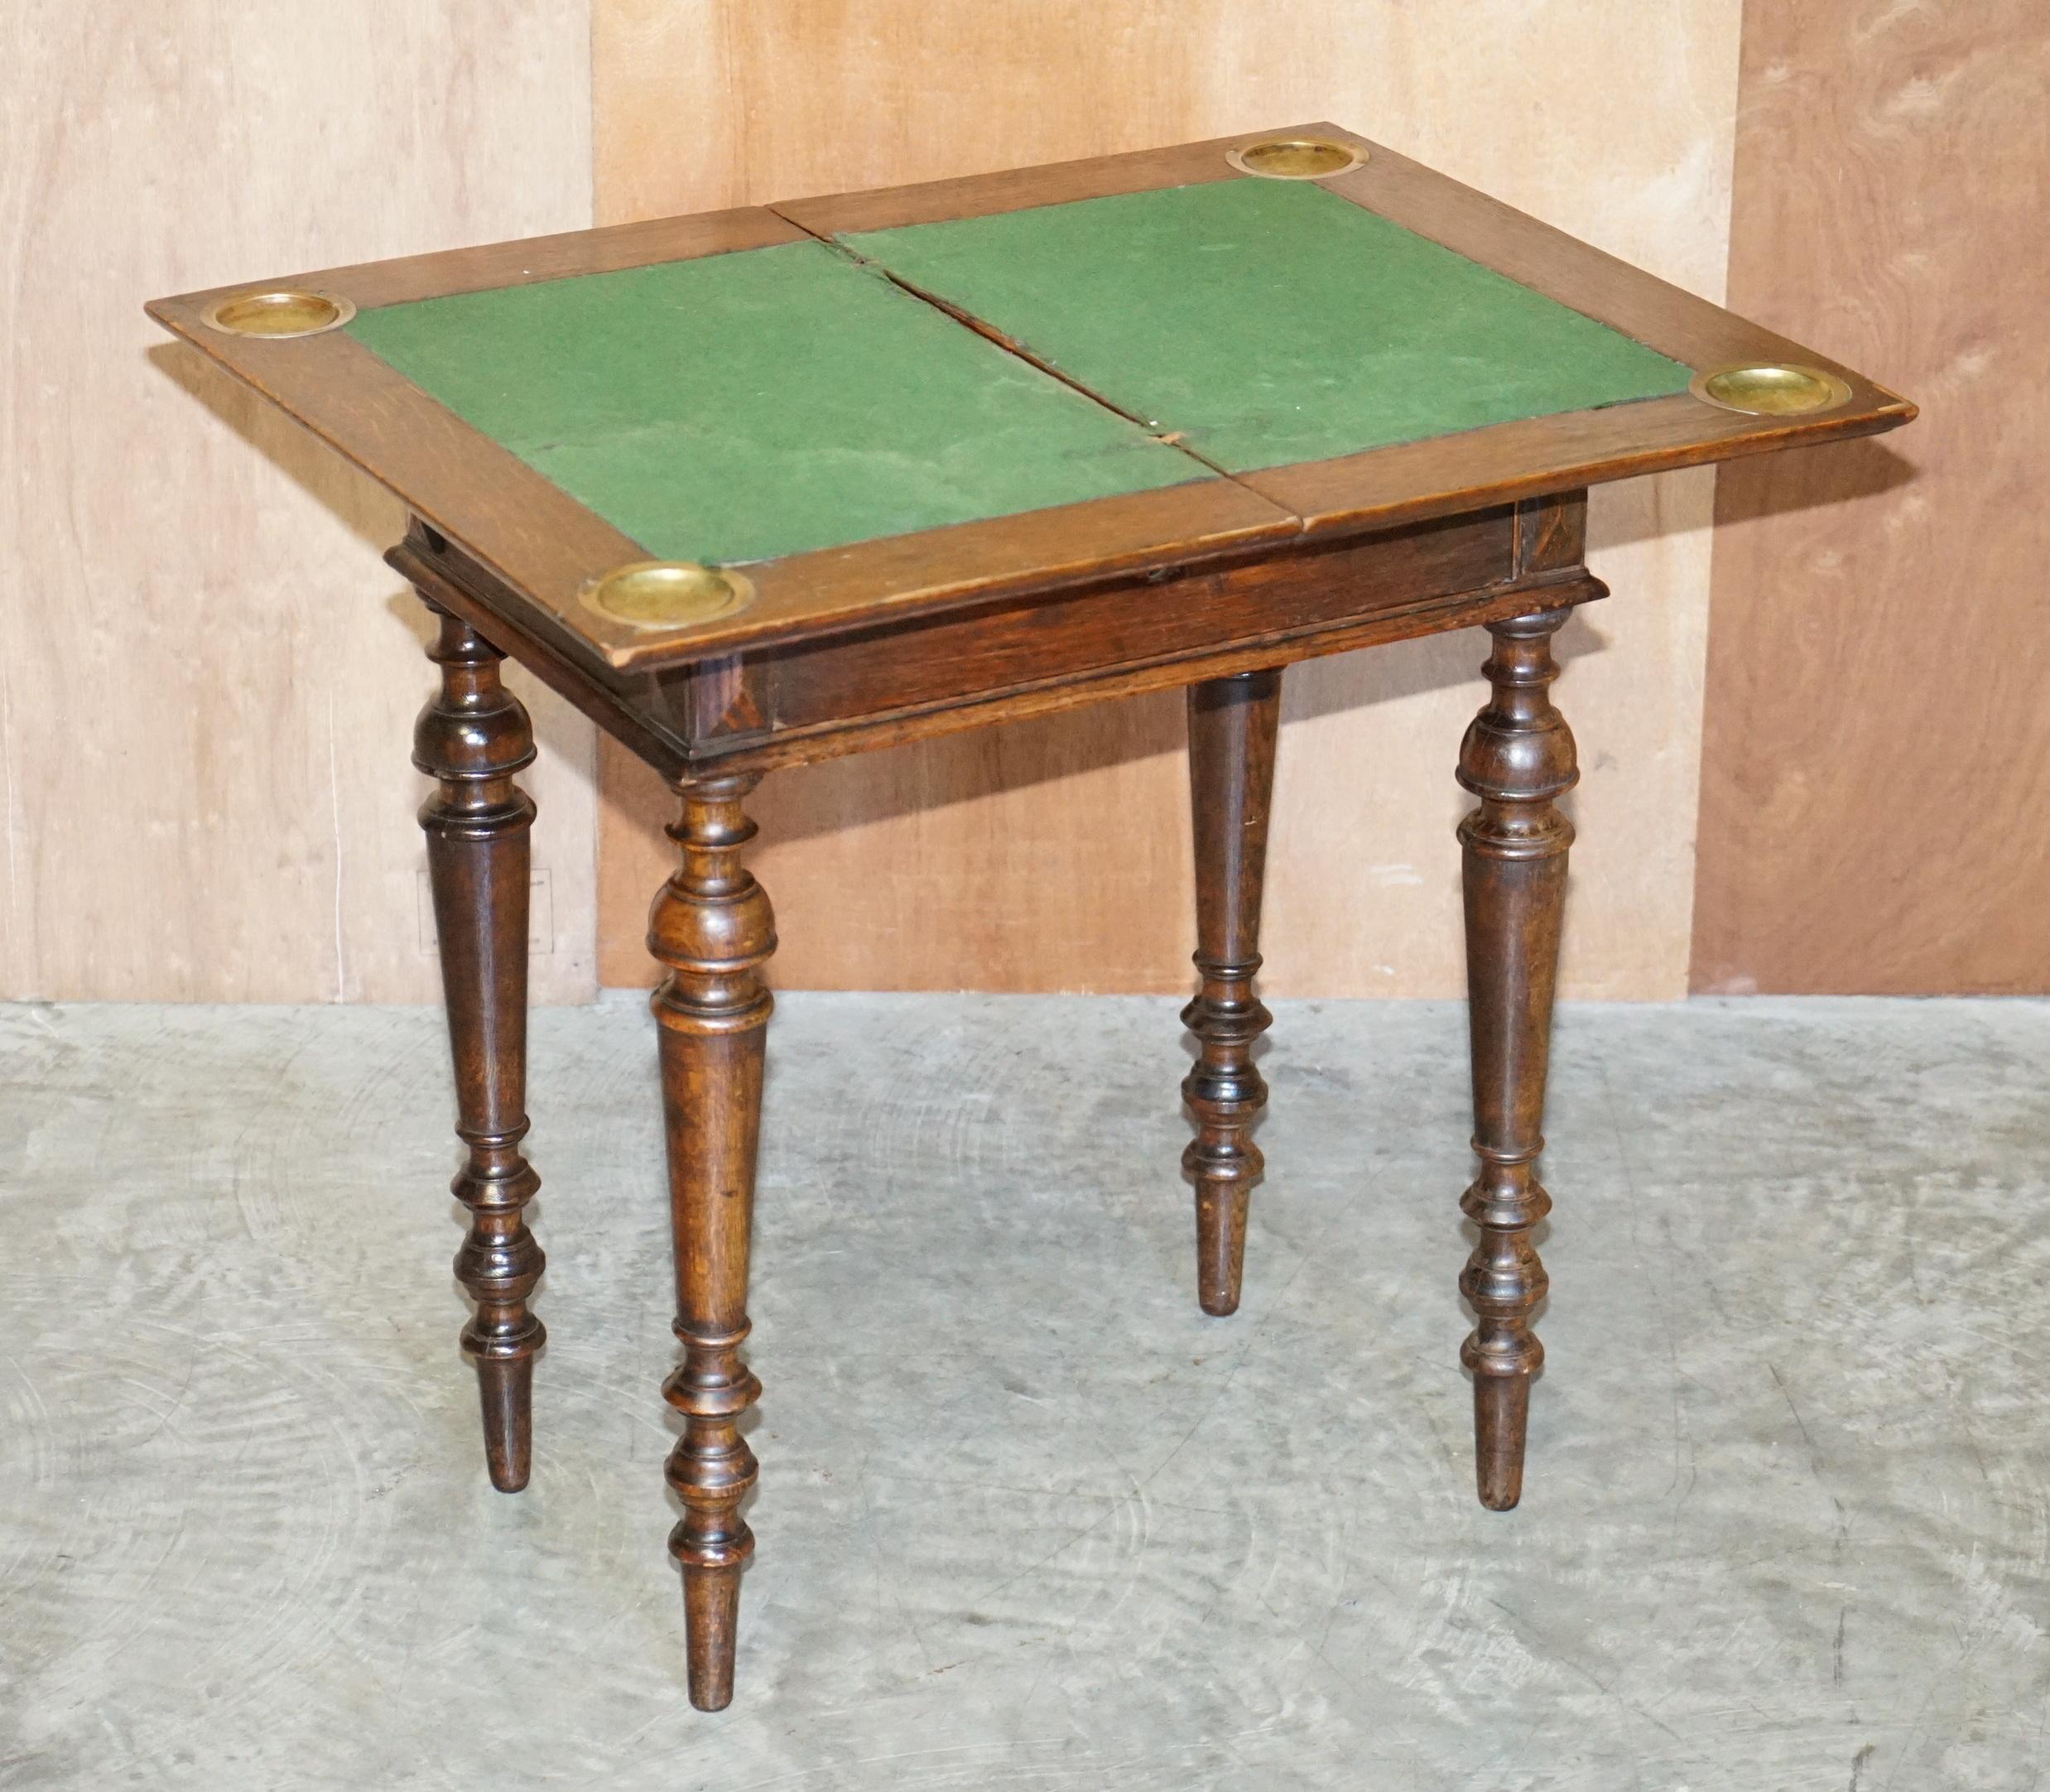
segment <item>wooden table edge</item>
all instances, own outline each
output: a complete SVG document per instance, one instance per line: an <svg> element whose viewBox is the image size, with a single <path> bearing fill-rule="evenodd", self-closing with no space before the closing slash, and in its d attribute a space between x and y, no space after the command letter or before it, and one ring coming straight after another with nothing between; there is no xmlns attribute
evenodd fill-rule
<svg viewBox="0 0 2050 1792"><path fill-rule="evenodd" d="M1335 532L1374 531L1515 501L1772 452L1885 433L1913 421L1918 408L1905 399L1804 417L1764 418L1722 412L1685 393L1621 405L1509 422L1323 460L1287 464L1234 475L1240 482L1302 517L1305 541L1317 541ZM1504 468L1480 482L1418 496L1391 494L1406 460L1427 460L1456 439L1482 467L1492 458ZM1643 430L1616 431L1605 446L1610 412L1626 410L1678 421L1683 426L1668 446L1643 446ZM1698 412L1721 422L1704 436ZM1381 476L1374 484L1362 484L1368 474ZM1571 433L1557 440L1562 422Z"/></svg>
<svg viewBox="0 0 2050 1792"><path fill-rule="evenodd" d="M1335 123L1321 121L1302 129L1339 140L1364 152L1362 165L1317 181L1324 189L1701 373L1737 364L1798 362L1837 374L1860 393L1898 398L1842 363L1758 325L1724 306L1492 195Z"/></svg>
<svg viewBox="0 0 2050 1792"><path fill-rule="evenodd" d="M1189 479L1172 485L851 543L738 566L758 593L749 608L697 626L647 631L606 616L582 602L585 588L614 567L657 557L506 449L468 424L344 331L286 339L221 337L201 320L212 293L149 301L151 318L321 441L532 606L541 624L570 631L609 672L621 673L688 663L768 639L801 639L999 595L1058 590L1127 571L1172 569L1300 532L1301 519L1259 494L1188 457ZM816 595L821 582L845 586L846 595L822 608ZM1071 544L1095 537L1097 551L1077 559ZM938 561L943 575L919 580L919 563ZM488 485L492 499L467 500L469 487Z"/></svg>
<svg viewBox="0 0 2050 1792"><path fill-rule="evenodd" d="M1176 571L1228 554L1287 542L1302 532L1300 517L1229 476L1202 474L1177 484L855 542L735 567L757 590L755 605L719 621L642 642L623 641L604 649L609 663L620 670L653 670L738 649L806 640L1000 598L1050 595L1125 574ZM857 594L827 609L817 605L820 588L845 581ZM939 576L920 574L924 561L946 569ZM1094 536L1089 552L1077 555L1073 544Z"/></svg>
<svg viewBox="0 0 2050 1792"><path fill-rule="evenodd" d="M824 239L911 224L1002 214L1045 205L1172 187L1254 178L1228 161L1228 152L1267 138L1326 128L1288 126L1170 146L888 187L771 201L770 209L797 226Z"/></svg>
<svg viewBox="0 0 2050 1792"><path fill-rule="evenodd" d="M749 206L680 214L317 269L200 289L147 301L144 310L163 323L158 306L176 306L197 319L207 307L236 296L279 288L310 290L346 298L363 311L412 302L813 240L812 235L767 206ZM222 359L235 344L265 340L218 334Z"/></svg>
<svg viewBox="0 0 2050 1792"><path fill-rule="evenodd" d="M1051 595L1133 571L1174 571L1215 558L1354 530L1369 532L1655 471L1898 427L1915 407L1890 390L1337 124L1315 121L1170 147L958 179L611 226L209 289L147 302L148 315L354 463L528 605L541 632L579 643L579 658L621 690L632 675L695 664L734 650L809 638L1007 597ZM816 239L837 230L970 215L1199 181L1251 178L1225 159L1230 150L1283 135L1326 137L1359 150L1364 164L1316 183L1666 353L1706 340L1755 359L1797 359L1839 374L1853 388L1850 407L1807 418L1761 418L1719 411L1688 394L1509 422L1343 455L817 550L739 567L756 590L748 608L695 626L642 631L588 608L580 594L602 573L650 553L340 331L300 340L229 336L209 327L204 313L220 299L283 284L326 291L363 306ZM1559 291L1561 264L1619 287L1623 295ZM1624 423L1648 417L1677 433L1667 443L1634 446ZM1007 351L1040 364L994 330L923 296ZM1505 230L1508 256L1474 253L1476 229ZM1453 205L1420 218L1423 194L1452 195ZM1070 543L1095 529L1101 550L1077 557ZM447 466L481 465L483 479L449 479ZM919 564L952 555L941 575L920 578ZM463 502L469 483L491 489L490 499ZM1667 316L1680 318L1684 343L1663 331ZM820 582L848 594L820 608ZM1467 462L1426 475L1434 460Z"/></svg>
<svg viewBox="0 0 2050 1792"><path fill-rule="evenodd" d="M233 354L219 352L196 314L196 298L150 301L152 318L319 440L520 595L541 617L583 637L596 658L633 631L581 605L578 595L589 580L612 567L652 557L647 550L416 387L358 340L339 330L301 339L247 339ZM479 476L495 493L493 501L465 501L464 492Z"/></svg>
<svg viewBox="0 0 2050 1792"><path fill-rule="evenodd" d="M1311 182L1630 338L1700 374L1735 365L1785 363L1815 367L1842 378L1851 392L1847 404L1809 417L1763 417L1722 410L1689 393L1509 422L1310 461L1247 471L1220 471L1302 518L1306 537L1340 529L1388 527L1499 502L1895 428L1918 414L1909 400L1846 366L1335 123L1322 118L1174 147L773 205L782 214L825 238L1201 182L1252 178L1226 160L1229 152L1272 137L1309 137L1340 142L1363 157L1359 166ZM1500 474L1441 487L1419 477L1411 492L1389 496L1387 489L1404 470L1453 455L1500 461ZM997 325L885 269L897 283L1023 359L1067 378ZM1675 439L1634 447L1629 426L1650 416Z"/></svg>
<svg viewBox="0 0 2050 1792"><path fill-rule="evenodd" d="M1245 671L1269 668L1524 614L1570 609L1609 596L1607 585L1582 568L1515 580L1503 585L1427 597L1367 616L1286 627L1215 647L1190 649L974 693L958 702L935 701L864 715L855 721L829 720L731 737L686 750L685 763L692 775L712 775L735 770L767 771L821 761L1160 690L1181 687Z"/></svg>
<svg viewBox="0 0 2050 1792"><path fill-rule="evenodd" d="M548 625L521 593L492 579L480 566L444 558L446 548L425 536L416 519L413 528L382 558L427 600L462 618L495 648L507 654L666 778L686 770L690 753L684 738L662 727L647 712L651 681L618 682L586 643Z"/></svg>

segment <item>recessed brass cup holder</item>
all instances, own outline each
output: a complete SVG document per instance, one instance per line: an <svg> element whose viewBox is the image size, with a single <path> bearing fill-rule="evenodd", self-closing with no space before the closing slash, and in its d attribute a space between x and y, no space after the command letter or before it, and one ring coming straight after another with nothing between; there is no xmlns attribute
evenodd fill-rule
<svg viewBox="0 0 2050 1792"><path fill-rule="evenodd" d="M585 586L580 595L585 605L598 614L638 629L666 629L706 622L737 612L754 600L752 583L737 571L687 562L647 561L624 565Z"/></svg>
<svg viewBox="0 0 2050 1792"><path fill-rule="evenodd" d="M1696 373L1689 383L1689 391L1711 405L1743 414L1766 417L1806 415L1833 409L1850 401L1850 388L1841 378L1819 369L1795 364L1762 364L1735 366Z"/></svg>
<svg viewBox="0 0 2050 1792"><path fill-rule="evenodd" d="M1367 155L1340 142L1318 138L1277 138L1260 141L1228 151L1226 160L1242 172L1265 178L1288 180L1314 180L1331 177L1364 165Z"/></svg>
<svg viewBox="0 0 2050 1792"><path fill-rule="evenodd" d="M346 298L306 290L280 288L243 293L216 303L204 314L204 321L212 329L227 334L252 337L285 339L309 336L340 327L356 316L356 306Z"/></svg>

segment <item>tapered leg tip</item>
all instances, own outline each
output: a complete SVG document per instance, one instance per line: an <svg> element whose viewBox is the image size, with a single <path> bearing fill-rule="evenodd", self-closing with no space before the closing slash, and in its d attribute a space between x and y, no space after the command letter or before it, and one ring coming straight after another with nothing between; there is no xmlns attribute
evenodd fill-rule
<svg viewBox="0 0 2050 1792"><path fill-rule="evenodd" d="M686 1625L688 1697L694 1709L709 1712L724 1709L733 1698L740 1570L737 1566L715 1569L686 1569L683 1576Z"/></svg>
<svg viewBox="0 0 2050 1792"><path fill-rule="evenodd" d="M689 1688L689 1701L693 1708L702 1712L711 1713L724 1710L730 1705L732 1698L732 1687L729 1680L724 1684L701 1686L694 1679Z"/></svg>
<svg viewBox="0 0 2050 1792"><path fill-rule="evenodd" d="M1225 1190L1198 1187L1196 1203L1197 1257L1197 1288L1200 1306L1205 1314L1220 1318L1230 1316L1239 1306L1247 1231L1249 1184L1242 1183Z"/></svg>
<svg viewBox="0 0 2050 1792"><path fill-rule="evenodd" d="M1475 1382L1475 1449L1477 1489L1480 1503L1489 1510L1509 1510L1517 1506L1521 1496L1531 1379L1528 1375L1477 1376Z"/></svg>
<svg viewBox="0 0 2050 1792"><path fill-rule="evenodd" d="M479 1360L478 1368L488 1471L493 1485L499 1492L521 1492L529 1484L531 1462L531 1407L532 1357L508 1361Z"/></svg>

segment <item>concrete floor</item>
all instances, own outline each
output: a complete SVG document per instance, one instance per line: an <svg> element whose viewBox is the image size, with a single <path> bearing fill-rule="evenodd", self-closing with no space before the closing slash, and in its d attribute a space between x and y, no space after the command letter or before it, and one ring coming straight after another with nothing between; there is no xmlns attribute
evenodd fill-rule
<svg viewBox="0 0 2050 1792"><path fill-rule="evenodd" d="M1472 1497L1454 1200L1465 1178L1462 1016L1446 1004L1282 1003L1265 1065L1275 1091L1240 1315L1210 1322L1195 1304L1173 1004L1147 1000L791 996L772 1031L751 1354L767 1389L752 1438L763 1464L734 1706L707 1717L685 1705L677 1581L665 1556L668 1269L648 1020L636 1001L538 1015L533 1057L539 1229L549 1253L533 1487L515 1498L488 1489L459 1329L440 1016L416 1009L0 1009L0 1786L195 1788L1014 1789L1929 1792L2036 1787L2050 1758L2049 1004L1740 1001L1563 1014L1551 1114L1552 1299L1523 1509L1490 1515Z"/></svg>

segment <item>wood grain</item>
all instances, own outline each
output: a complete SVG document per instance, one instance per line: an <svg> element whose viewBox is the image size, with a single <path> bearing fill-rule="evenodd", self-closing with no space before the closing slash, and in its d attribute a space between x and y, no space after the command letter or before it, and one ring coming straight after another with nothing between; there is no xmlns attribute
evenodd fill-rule
<svg viewBox="0 0 2050 1792"><path fill-rule="evenodd" d="M585 12L522 0L257 9L205 0L111 10L21 0L0 38L0 202L9 268L0 358L0 746L6 804L0 991L20 997L432 1000L437 987L416 805L428 787L406 770L411 717L432 686L418 608L378 556L404 532L399 508L264 405L161 335L141 301L258 269L359 261L588 223ZM592 989L592 731L561 702L517 678L539 735L536 995L580 1000Z"/></svg>
<svg viewBox="0 0 2050 1792"><path fill-rule="evenodd" d="M1915 7L1850 0L1828 7L1749 8L1744 39L1730 302L1774 327L1813 336L1924 400L1923 420L1895 443L1855 443L1725 470L1720 486L1692 985L1703 991L2019 992L2050 990L2049 708L2042 701L2043 576L2050 537L2039 488L2050 416L2050 340L2042 315L2050 278L2049 33L2036 0L1936 0Z"/></svg>
<svg viewBox="0 0 2050 1792"><path fill-rule="evenodd" d="M755 1545L739 1508L757 1481L758 1462L736 1423L760 1395L760 1382L737 1354L750 1330L745 1307L766 1031L774 1003L758 971L777 946L770 899L736 856L755 833L742 805L755 779L745 774L679 785L682 812L673 832L680 861L655 898L646 943L666 973L652 1004L658 1030L677 1303L674 1328L685 1356L663 1382L664 1398L685 1421L664 1467L666 1482L684 1508L669 1544L684 1577L690 1703L700 1710L721 1710L733 1696L740 1574Z"/></svg>
<svg viewBox="0 0 2050 1792"><path fill-rule="evenodd" d="M426 396L373 350L339 330L298 341L225 339L199 320L211 296L202 293L152 302L149 314L249 388L312 430L322 441L408 505L412 513L505 580L523 593L522 609L533 627L547 629L581 658L601 667L636 639L631 627L589 613L578 595L596 570L647 558L647 550L572 498L510 450L484 436Z"/></svg>
<svg viewBox="0 0 2050 1792"><path fill-rule="evenodd" d="M1499 498L1542 493L1893 428L1913 419L1915 407L1817 349L1792 341L1331 121L1268 123L1256 132L1155 151L793 203L772 208L820 236L845 241L904 284L1011 350L1068 378L1074 372L1037 350L1015 316L979 316L960 290L939 290L902 252L861 233L1235 177L1225 154L1266 137L1316 137L1356 150L1360 165L1320 183L1325 190L1509 277L1682 364L1703 371L1768 362L1820 366L1838 374L1849 389L1846 402L1815 417L1754 417L1707 405L1689 393L1537 415L1308 461L1232 468L1241 482L1302 519L1310 533L1459 513Z"/></svg>
<svg viewBox="0 0 2050 1792"><path fill-rule="evenodd" d="M981 606L917 632L887 628L777 649L743 662L743 693L781 730L1069 677L1148 660L1193 657L1225 644L1292 635L1372 613L1414 609L1428 600L1504 584L1513 571L1513 513L1504 509L1353 542L1329 552L1307 551L1171 577L1101 583L1085 595Z"/></svg>
<svg viewBox="0 0 2050 1792"><path fill-rule="evenodd" d="M1651 34L1625 0L1335 7L1307 0L1054 0L1030 10L893 0L716 0L686 9L647 0L596 0L593 16L594 188L600 222L955 176L1230 135L1287 118L1331 116L1710 299L1720 299L1740 0L1680 0ZM779 906L782 985L1180 991L1192 922L1181 700L1168 692L769 777L753 802L763 837L755 863ZM1463 986L1453 756L1484 691L1473 643L1448 637L1301 667L1288 681L1268 879L1264 985L1275 993L1456 995ZM1590 528L1618 598L1561 631L1566 692L1589 763L1573 806L1581 829L1562 974L1563 994L1672 997L1685 988L1711 474L1687 471L1595 494ZM605 981L638 984L648 975L638 942L648 894L667 870L668 797L654 776L609 745L601 754L600 900ZM1600 104L1530 104L1547 88ZM1078 831L1076 810L1107 821Z"/></svg>
<svg viewBox="0 0 2050 1792"><path fill-rule="evenodd" d="M546 1340L545 1327L527 1305L546 1260L525 1218L540 1180L520 1148L530 1125L525 1110L529 968L530 835L536 807L514 779L532 764L536 752L527 714L503 686L500 654L460 617L437 612L438 638L430 654L441 677L415 726L415 764L436 783L420 816L427 845L464 1163L450 1188L472 1218L454 1268L477 1307L460 1339L478 1371L488 1474L494 1487L517 1492L530 1479L532 1360Z"/></svg>
<svg viewBox="0 0 2050 1792"><path fill-rule="evenodd" d="M1008 212L1153 190L1247 178L1226 159L1237 139L1227 137L1023 167L1003 168L990 173L779 201L772 210L820 238L852 235L878 229Z"/></svg>
<svg viewBox="0 0 2050 1792"><path fill-rule="evenodd" d="M547 633L600 674L689 660L711 648L846 625L849 615L907 614L1008 589L1054 585L1109 570L1178 563L1210 552L1300 532L1297 518L1189 457L1163 457L1183 483L797 552L751 566L755 598L737 615L660 630L630 625L591 609L580 598L591 579L649 552L521 456L431 397L383 356L344 330L282 340L238 335L212 327L209 316L222 299L270 285L308 289L369 307L637 266L635 257L681 261L811 240L797 225L767 210L743 208L354 266L304 272L150 300L147 313L207 359L278 406L391 493L512 593L522 624Z"/></svg>
<svg viewBox="0 0 2050 1792"><path fill-rule="evenodd" d="M1128 571L1171 572L1262 542L1287 549L1303 537L1469 513L1512 499L1887 429L1912 419L1914 407L1855 372L1341 127L1314 120L1199 143L785 205L787 212L748 207L285 276L150 300L144 311L200 354L279 407L408 506L431 553L451 547L487 575L521 629L561 639L581 671L623 687L613 674L698 663L739 648L816 638L1008 595L1036 596ZM950 217L956 222L1117 195L1177 207L1195 191L1243 204L1310 201L1326 228L1416 227L1478 267L1500 271L1661 354L1656 386L1556 386L1530 414L1461 429L1427 408L1388 419L1370 402L1340 434L1282 438L1312 459L1269 465L1258 431L1210 463L1169 454L1153 473L1181 483L1019 508L873 537L858 504L810 525L823 545L748 560L751 596L733 612L661 628L626 623L585 601L590 580L661 546L622 535L623 518L586 486L560 488L513 436L477 415L491 380L462 397L367 326L402 305L543 280L564 296L603 274L737 271L754 249L792 249L800 267L837 269L841 305L865 281L804 233L843 243L973 331L1085 392L1117 383L1117 349L1080 375L1016 339L1037 327L952 287L889 232L842 237L839 224ZM1775 362L1821 364L1839 375L1841 400L1817 416L1750 416L1666 388L1691 365L1702 370ZM270 287L311 291L369 311L349 329L269 338L219 328L223 301ZM1310 192L1221 170L1262 137L1323 137L1350 145L1359 164ZM1124 314L1161 281L1215 282L1201 253L1117 274L1089 302ZM1186 396L1124 414L1173 442L1203 436L1183 371L1152 370ZM1343 325L1309 360L1267 364L1236 404L1350 352ZM1191 330L1238 329L1282 293L1268 282L1226 310L1214 293ZM744 371L714 392L686 378L666 402L721 407L762 398ZM897 320L915 316L979 364L989 353L901 299L882 301ZM715 333L701 374L739 344ZM1089 259L1095 238L1040 248ZM1234 377L1241 356L1227 353L1211 371ZM889 403L887 380L856 407ZM1147 354L1147 328L1124 345ZM1080 327L1071 297L1062 327Z"/></svg>
<svg viewBox="0 0 2050 1792"><path fill-rule="evenodd" d="M1181 1087L1196 1133L1182 1154L1181 1171L1196 1192L1198 1298L1203 1312L1222 1318L1237 1311L1241 1294L1250 1194L1263 1174L1264 1158L1253 1135L1267 1099L1267 1086L1254 1060L1254 1046L1273 1019L1255 993L1261 903L1282 673L1270 667L1189 686L1186 693L1196 895L1197 992L1180 1014L1182 1024L1198 1042L1197 1058Z"/></svg>
<svg viewBox="0 0 2050 1792"><path fill-rule="evenodd" d="M1479 1235L1458 1285L1477 1322L1461 1350L1461 1364L1473 1375L1477 1491L1484 1507L1509 1510L1520 1501L1531 1383L1545 1358L1531 1325L1548 1282L1531 1236L1552 1205L1538 1176L1557 961L1572 828L1555 802L1579 780L1573 735L1548 695L1558 672L1550 648L1560 618L1537 613L1492 627L1493 649L1485 667L1493 691L1462 741L1457 778L1479 803L1460 824L1470 995L1468 1008L1475 1125L1472 1143L1480 1168L1459 1203Z"/></svg>
<svg viewBox="0 0 2050 1792"><path fill-rule="evenodd" d="M788 638L922 614L1027 588L1038 591L1100 578L1104 572L1176 567L1261 542L1287 542L1301 533L1297 518L1233 480L1200 474L1187 483L817 550L748 567L757 600L733 620L651 633L644 653L609 655L615 666L674 664L684 653L679 643L745 645L760 637Z"/></svg>
<svg viewBox="0 0 2050 1792"><path fill-rule="evenodd" d="M701 761L683 760L686 768L707 772L738 765L763 772L810 764L986 726L1000 726L1160 691L1178 691L1196 682L1364 648L1399 643L1448 631L1485 626L1537 605L1565 609L1609 595L1600 582L1585 576L1536 585L1509 585L1421 600L1355 618L1261 633L1181 657L1141 662L1084 676L1024 684L970 701L884 711L863 719L758 737L757 742L732 745Z"/></svg>
<svg viewBox="0 0 2050 1792"><path fill-rule="evenodd" d="M610 272L663 261L686 260L802 239L806 234L759 208L743 208L647 219L593 229L565 231L258 279L245 279L207 291L183 296L191 313L201 311L210 301L264 286L306 287L348 297L363 310L457 294L522 286L585 274ZM215 346L231 347L239 340L231 336Z"/></svg>

